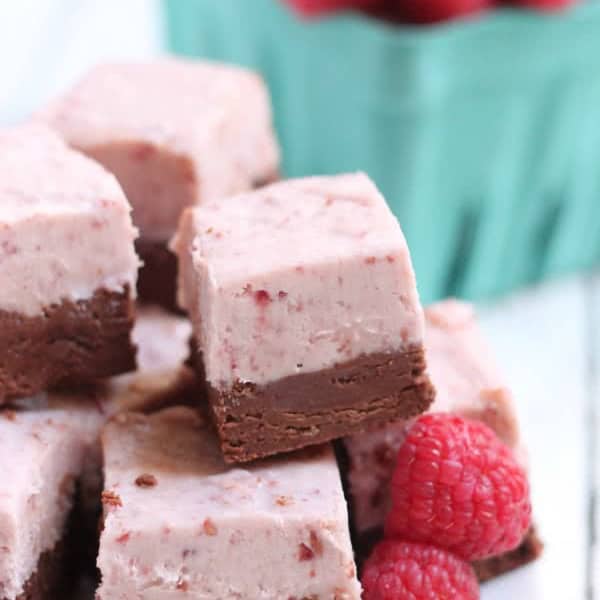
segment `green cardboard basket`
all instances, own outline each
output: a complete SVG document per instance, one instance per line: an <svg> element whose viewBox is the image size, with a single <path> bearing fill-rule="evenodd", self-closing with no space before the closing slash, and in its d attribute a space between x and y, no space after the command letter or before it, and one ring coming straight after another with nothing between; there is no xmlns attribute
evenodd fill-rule
<svg viewBox="0 0 600 600"><path fill-rule="evenodd" d="M600 2L586 2L567 12L548 16L521 11L501 10L476 20L422 28L390 25L354 13L313 21L301 21L277 0L164 0L171 47L175 52L244 64L262 71L272 91L277 128L283 148L286 176L364 170L377 182L401 223L409 241L423 300L429 301L451 294L479 299L552 274L589 267L600 262Z"/></svg>

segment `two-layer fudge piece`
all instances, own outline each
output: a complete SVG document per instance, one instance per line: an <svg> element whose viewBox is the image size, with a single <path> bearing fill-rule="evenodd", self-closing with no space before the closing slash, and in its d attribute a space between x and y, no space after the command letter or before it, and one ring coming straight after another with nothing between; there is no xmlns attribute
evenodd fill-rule
<svg viewBox="0 0 600 600"><path fill-rule="evenodd" d="M59 588L67 583L65 568L73 563L67 554L76 547L77 539L67 536L76 482L82 473L89 453L98 439L98 434L104 420L94 403L86 397L56 398L41 397L17 402L14 408L0 408L0 600L51 600L62 597ZM72 522L73 530L80 524Z"/></svg>
<svg viewBox="0 0 600 600"><path fill-rule="evenodd" d="M433 412L449 412L485 423L514 451L522 462L527 461L520 437L513 397L478 326L472 305L449 299L425 309L426 324L425 343L429 373L436 390L436 397L430 409ZM411 424L411 420L392 424L360 435L347 437L342 441L348 461L345 469L351 508L351 518L359 555L364 556L374 542L381 538L385 517L391 501L390 484L398 451ZM481 579L487 579L534 560L541 553L541 545L533 529L517 550L506 555L486 560L475 566Z"/></svg>
<svg viewBox="0 0 600 600"><path fill-rule="evenodd" d="M235 468L224 463L214 431L199 413L188 407L174 407L150 415L124 413L114 418L104 429L103 440L105 470L104 519L98 562L102 578L96 597L102 600L198 598L284 600L359 600L360 592L349 534L346 505L335 458L330 446L321 446Z"/></svg>
<svg viewBox="0 0 600 600"><path fill-rule="evenodd" d="M373 183L363 173L291 180L185 210L173 247L179 256L181 301L191 316L198 353L198 371L206 377L209 400L221 440L223 453L227 462L241 462L330 440L397 419L413 417L427 409L434 394L426 373L423 343L423 318L407 244L398 223Z"/></svg>
<svg viewBox="0 0 600 600"><path fill-rule="evenodd" d="M47 128L35 125L0 130L0 405L10 399L31 395L58 384L80 383L128 371L135 367L135 351L129 337L133 322L133 303L138 265L133 243L137 233L132 224L129 204L116 179L96 163L67 147L61 139Z"/></svg>
<svg viewBox="0 0 600 600"><path fill-rule="evenodd" d="M256 74L240 68L216 63L170 59L160 59L153 62L106 64L93 69L72 89L37 116L52 126L73 146L99 161L118 178L134 208L134 221L142 233L136 247L144 263L139 280L139 297L171 307L175 306L176 259L168 252L167 242L175 231L180 214L185 207L253 188L278 177L279 153L272 126L270 100L264 83Z"/></svg>

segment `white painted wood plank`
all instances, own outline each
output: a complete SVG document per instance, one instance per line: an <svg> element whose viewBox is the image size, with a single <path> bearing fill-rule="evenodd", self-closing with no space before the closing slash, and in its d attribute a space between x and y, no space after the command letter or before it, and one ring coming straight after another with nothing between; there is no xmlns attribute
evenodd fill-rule
<svg viewBox="0 0 600 600"><path fill-rule="evenodd" d="M585 578L587 555L587 505L588 499L584 427L586 411L586 366L585 337L586 331L584 287L581 278L564 282L548 284L483 310L483 325L516 395L524 439L529 448L532 489L535 518L547 547L543 558L535 564L485 586L482 595L483 600L497 600L509 598L526 598L530 600L581 599L585 597Z"/></svg>
<svg viewBox="0 0 600 600"><path fill-rule="evenodd" d="M591 401L593 405L593 411L594 421L593 426L595 458L594 471L595 501L593 523L594 529L594 542L590 564L590 581L593 591L593 598L600 598L600 271L592 278L590 292L590 308L592 315L592 338L590 362L591 372Z"/></svg>

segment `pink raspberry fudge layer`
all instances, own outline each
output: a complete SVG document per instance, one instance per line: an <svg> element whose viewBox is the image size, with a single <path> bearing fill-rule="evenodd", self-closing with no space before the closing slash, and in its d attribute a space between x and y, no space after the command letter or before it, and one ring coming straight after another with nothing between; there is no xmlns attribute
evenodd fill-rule
<svg viewBox="0 0 600 600"><path fill-rule="evenodd" d="M52 584L60 581L59 572L64 566L58 563L59 549L65 538L67 521L73 504L75 483L82 473L89 455L97 441L100 428L104 420L94 403L76 397L66 398L56 397L49 399L42 397L19 402L15 409L0 409L0 600L25 600L32 598L47 600L58 597Z"/></svg>
<svg viewBox="0 0 600 600"><path fill-rule="evenodd" d="M423 355L423 316L407 245L399 225L373 183L363 174L349 174L331 177L316 177L283 182L186 210L171 246L179 257L181 304L188 310L194 329L200 372L205 375L226 458L231 461L241 461L321 442L397 418L413 416L426 409L432 398Z"/></svg>
<svg viewBox="0 0 600 600"><path fill-rule="evenodd" d="M216 438L202 418L190 408L175 407L147 416L134 413L124 414L112 420L104 429L105 487L103 498L105 516L98 561L103 579L97 593L99 600L202 598L271 600L313 598L324 600L359 600L360 594L348 530L346 506L335 459L330 447L321 447L239 468L226 467Z"/></svg>
<svg viewBox="0 0 600 600"><path fill-rule="evenodd" d="M134 365L134 349L129 340L133 319L133 303L138 264L133 242L138 233L132 224L129 205L116 179L97 164L67 147L56 134L41 126L26 125L0 131L0 306L0 404L8 399L32 394L64 381L86 381L130 370Z"/></svg>
<svg viewBox="0 0 600 600"><path fill-rule="evenodd" d="M140 272L139 290L141 298L175 308L176 262L165 245L176 229L180 214L185 207L253 188L276 178L279 167L279 151L273 130L270 100L266 87L258 75L242 68L212 62L165 58L143 63L118 63L101 65L92 70L74 87L36 116L58 131L68 143L100 162L119 179L134 209L133 217L142 234L137 246L146 266Z"/></svg>

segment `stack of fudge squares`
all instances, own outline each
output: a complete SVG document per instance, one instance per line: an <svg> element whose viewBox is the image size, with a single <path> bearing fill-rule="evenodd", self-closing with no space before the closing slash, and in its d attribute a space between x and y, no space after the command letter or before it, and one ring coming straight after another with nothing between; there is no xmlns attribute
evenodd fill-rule
<svg viewBox="0 0 600 600"><path fill-rule="evenodd" d="M448 413L488 425L527 468L512 397L490 354L470 306L451 299L422 310L405 237L381 194L367 176L359 173L281 181L268 92L258 76L243 69L208 62L161 59L154 62L101 65L25 124L0 131L0 600L98 599L357 600L362 596L358 567L383 534L396 458L414 421L424 413ZM541 544L531 527L515 549L473 563L483 581L529 562L541 553ZM84 573L89 587L73 594Z"/></svg>

